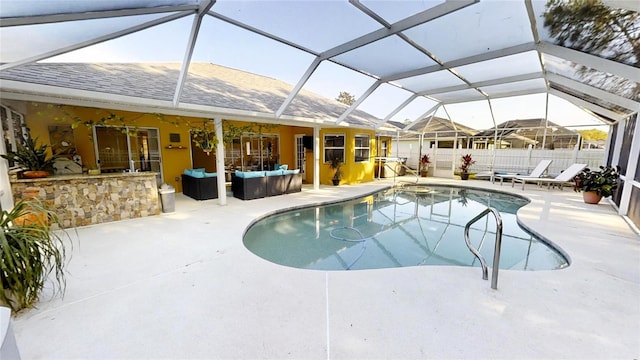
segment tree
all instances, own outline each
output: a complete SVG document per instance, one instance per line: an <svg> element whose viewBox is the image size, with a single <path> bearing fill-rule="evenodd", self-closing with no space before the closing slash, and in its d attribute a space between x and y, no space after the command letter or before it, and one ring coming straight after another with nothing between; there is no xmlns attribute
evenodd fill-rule
<svg viewBox="0 0 640 360"><path fill-rule="evenodd" d="M581 135L583 139L589 141L593 141L606 140L608 135L607 133L601 130L595 129L590 129L586 130L578 130L577 132Z"/></svg>
<svg viewBox="0 0 640 360"><path fill-rule="evenodd" d="M605 5L599 0L549 0L546 5L546 10L544 14L544 26L548 28L559 45L568 47L635 66L640 66L640 16L637 12L621 9L613 9Z"/></svg>
<svg viewBox="0 0 640 360"><path fill-rule="evenodd" d="M548 0L544 14L544 25L555 39L557 44L640 68L640 14L633 11L608 7L599 0ZM617 89L616 93L634 99L640 97L640 84L603 72L595 72L580 64L574 64L577 73L586 84L606 90Z"/></svg>
<svg viewBox="0 0 640 360"><path fill-rule="evenodd" d="M355 103L356 100L354 96L348 92L344 91L341 91L336 99L337 101L347 105L350 106L354 103Z"/></svg>

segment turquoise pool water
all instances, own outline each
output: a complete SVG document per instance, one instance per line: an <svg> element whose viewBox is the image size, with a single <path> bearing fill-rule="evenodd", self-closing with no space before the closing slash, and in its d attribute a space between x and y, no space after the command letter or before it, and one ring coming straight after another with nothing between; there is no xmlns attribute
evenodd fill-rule
<svg viewBox="0 0 640 360"><path fill-rule="evenodd" d="M464 225L488 206L496 208L501 214L503 221L503 235L500 269L525 270L545 270L558 269L568 266L568 261L558 250L517 225L515 212L529 201L509 194L480 190L454 187L417 185L387 190L357 199L333 204L293 210L273 215L257 221L246 232L243 240L246 247L255 254L274 263L304 269L331 270L351 270L430 265L481 266L467 248L464 239ZM474 224L470 232L471 242L491 265L494 247L496 226L493 216L489 215Z"/></svg>

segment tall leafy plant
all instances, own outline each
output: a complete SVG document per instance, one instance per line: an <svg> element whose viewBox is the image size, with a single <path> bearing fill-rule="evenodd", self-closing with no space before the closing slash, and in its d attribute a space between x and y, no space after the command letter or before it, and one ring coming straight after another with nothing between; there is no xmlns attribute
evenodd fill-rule
<svg viewBox="0 0 640 360"><path fill-rule="evenodd" d="M3 290L0 294L0 302L8 306L15 312L32 306L38 300L46 282L52 274L53 293L64 293L66 282L63 268L66 264L66 243L58 232L53 231L52 226L60 226L58 218L54 212L49 210L38 200L21 200L9 211L3 210L0 214L0 282Z"/></svg>
<svg viewBox="0 0 640 360"><path fill-rule="evenodd" d="M56 158L48 155L47 150L48 145L37 145L37 137L35 140L30 136L25 139L24 143L18 143L16 151L8 151L6 155L0 155L4 158L15 163L15 164L24 168L27 170L36 171L45 171L52 172L54 163Z"/></svg>

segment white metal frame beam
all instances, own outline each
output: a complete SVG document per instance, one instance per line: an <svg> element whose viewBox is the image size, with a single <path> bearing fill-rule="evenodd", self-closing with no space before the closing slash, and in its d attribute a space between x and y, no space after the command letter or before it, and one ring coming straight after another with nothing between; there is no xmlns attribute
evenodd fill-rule
<svg viewBox="0 0 640 360"><path fill-rule="evenodd" d="M356 100L344 113L339 116L335 123L337 125L343 122L348 116L352 112L372 93L383 83L378 80L371 85L361 96L361 97Z"/></svg>
<svg viewBox="0 0 640 360"><path fill-rule="evenodd" d="M625 116L610 110L601 107L597 105L574 96L555 89L549 89L549 93L556 96L568 101L577 106L609 118L614 120L619 121L625 118Z"/></svg>
<svg viewBox="0 0 640 360"><path fill-rule="evenodd" d="M375 20L382 25L387 28L391 28L391 24L389 23L375 12L363 4L358 0L349 0L350 5L351 4L367 15Z"/></svg>
<svg viewBox="0 0 640 360"><path fill-rule="evenodd" d="M323 52L319 56L320 60L326 60L357 48L382 39L408 29L425 23L479 2L479 0L448 0L444 3L399 21L393 24L389 24L385 21L374 15L374 19L382 21L383 28L364 35L342 44ZM383 81L378 80L347 109L336 121L336 125L342 123L350 113L356 109L369 95L383 83ZM361 4L352 2L357 8L371 16L376 14ZM301 80L307 81L303 77Z"/></svg>
<svg viewBox="0 0 640 360"><path fill-rule="evenodd" d="M401 104L397 107L383 119L376 125L376 128L380 128L382 126L405 107L418 97L418 95L414 94L410 94L412 95L408 98Z"/></svg>
<svg viewBox="0 0 640 360"><path fill-rule="evenodd" d="M198 12L193 21L183 61L182 66L174 93L173 102L174 107L178 105L179 101L188 72L200 27L204 16L215 3L216 0L202 0L199 7Z"/></svg>
<svg viewBox="0 0 640 360"><path fill-rule="evenodd" d="M142 8L102 11L76 13L18 17L0 19L0 27L5 27L29 25L33 25L71 21L85 20L129 16L143 15L159 13L167 13L188 11L192 13L198 9L198 5L180 5L176 6L169 6Z"/></svg>
<svg viewBox="0 0 640 360"><path fill-rule="evenodd" d="M533 8L532 0L525 0L525 5L531 28L532 35L536 44L540 44L540 39L537 27L537 24L535 12ZM541 52L537 50L537 55L538 61L544 74L546 71L545 66ZM545 85L549 90L549 83L545 80Z"/></svg>
<svg viewBox="0 0 640 360"><path fill-rule="evenodd" d="M289 94L287 98L281 105L279 109L276 111L275 116L277 118L281 117L284 112L301 90L304 85L315 71L322 61L320 57L316 57L305 72L296 85Z"/></svg>
<svg viewBox="0 0 640 360"><path fill-rule="evenodd" d="M479 2L479 0L448 0L444 3L399 21L393 24L383 22L384 28L374 31L325 51L319 54L309 49L256 28L212 11L210 10L208 14L216 18L255 33L314 55L317 57L303 75L287 98L275 113L276 118L281 117L284 112L322 61L326 60L365 45L398 33L413 27L427 22ZM372 93L368 92L360 97L355 105L351 107L336 120L336 124L340 123L363 101ZM359 9L367 14L371 13L375 14L361 4L356 0L350 2ZM381 84L378 81L374 84L376 88ZM331 61L341 65L346 66L332 59Z"/></svg>
<svg viewBox="0 0 640 360"><path fill-rule="evenodd" d="M538 46L538 50L544 54L548 54L557 57L608 73L636 82L640 82L640 71L635 67L582 52L546 42L541 42Z"/></svg>
<svg viewBox="0 0 640 360"><path fill-rule="evenodd" d="M540 72L518 75L496 79L489 80L470 84L471 88L480 88L489 86L498 85L517 82L522 81L544 78L544 74ZM425 91L420 92L416 94L420 96L425 96L455 91L465 90L470 87L467 85L457 85L441 88L432 89Z"/></svg>
<svg viewBox="0 0 640 360"><path fill-rule="evenodd" d="M187 16L192 15L193 11L185 11L176 14L172 14L164 17L143 23L132 27L108 34L89 40L80 43L74 44L45 53L21 60L0 65L0 71L5 70L26 64L35 62L76 50L124 36L129 34L147 29L160 24L178 19Z"/></svg>
<svg viewBox="0 0 640 360"><path fill-rule="evenodd" d="M257 34L278 42L295 48L302 51L306 52L315 56L319 56L319 53L310 49L293 42L289 41L265 31L259 29L249 25L228 17L218 13L214 11L209 11L208 15L225 22L243 29Z"/></svg>
<svg viewBox="0 0 640 360"><path fill-rule="evenodd" d="M477 55L458 59L443 63L443 65L433 65L386 76L381 78L382 81L389 82L421 75L471 64L502 57L531 51L536 49L536 45L533 43L528 43L492 51Z"/></svg>
<svg viewBox="0 0 640 360"><path fill-rule="evenodd" d="M575 80L571 79L552 73L547 73L547 79L552 82L568 87L577 91L603 100L621 107L624 107L632 112L637 111L638 107L640 107L640 103L630 99L599 89Z"/></svg>
<svg viewBox="0 0 640 360"><path fill-rule="evenodd" d="M384 28L374 31L325 51L320 54L323 60L331 58L368 44L425 23L479 2L479 0L447 0L446 2L416 14L392 24L390 28Z"/></svg>
<svg viewBox="0 0 640 360"><path fill-rule="evenodd" d="M507 94L500 94L489 96L488 99L492 99L504 98L521 96L535 94L544 93L548 91L545 89L525 89L527 90L515 91L510 92ZM474 98L469 97L462 99L446 101L442 101L442 103L447 105L451 104L455 104L467 102L484 100L488 98L478 96L480 97Z"/></svg>
<svg viewBox="0 0 640 360"><path fill-rule="evenodd" d="M441 103L438 103L419 116L409 124L403 128L403 130L408 131L423 119L432 114L432 119L435 115L437 111L441 106ZM419 130L412 130L415 131L422 131L422 133L431 120L430 118L427 123L423 129Z"/></svg>

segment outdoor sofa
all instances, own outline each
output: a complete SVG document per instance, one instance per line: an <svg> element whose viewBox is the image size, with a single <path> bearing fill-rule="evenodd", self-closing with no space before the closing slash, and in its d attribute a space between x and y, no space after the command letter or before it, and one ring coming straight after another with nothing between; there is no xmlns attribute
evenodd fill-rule
<svg viewBox="0 0 640 360"><path fill-rule="evenodd" d="M247 172L236 171L232 176L232 191L234 197L244 200L248 200L273 196L292 193L301 191L302 181L302 177L298 169L294 170L253 171Z"/></svg>
<svg viewBox="0 0 640 360"><path fill-rule="evenodd" d="M182 182L183 194L197 200L206 200L218 198L217 173L206 173L202 167L201 169L186 169L182 175Z"/></svg>

